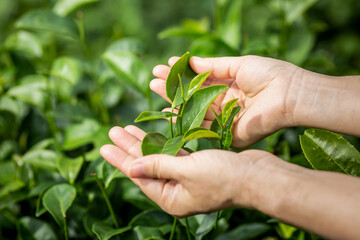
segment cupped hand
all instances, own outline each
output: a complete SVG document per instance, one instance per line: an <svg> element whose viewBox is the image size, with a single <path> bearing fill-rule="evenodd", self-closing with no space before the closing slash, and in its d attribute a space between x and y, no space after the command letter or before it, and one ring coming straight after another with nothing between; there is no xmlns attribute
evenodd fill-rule
<svg viewBox="0 0 360 240"><path fill-rule="evenodd" d="M261 159L265 161L264 166L270 166L276 157L266 152L253 150L244 151L240 154L222 150L207 150L177 157L166 155L151 155L142 157L141 148L141 140L146 135L143 131L133 126L128 126L124 128L115 127L110 130L109 135L115 145L106 145L101 148L100 152L106 160L130 178L152 200L168 213L177 217L182 217L199 213L204 213L235 206L254 207L258 198L253 190L259 188L253 185L259 181L254 180L252 176L260 176L263 168L258 168L255 174L250 173Z"/></svg>
<svg viewBox="0 0 360 240"><path fill-rule="evenodd" d="M302 75L304 70L290 63L274 59L255 56L204 58L192 57L190 60L190 65L194 71L198 74L205 72L211 71L209 78L205 81L204 86L219 84L229 85L229 89L217 98L211 106L220 114L225 104L231 99L238 98L238 103L242 108L239 114L234 120L233 135L234 137L232 146L240 148L245 147L283 128L293 126L292 110L296 100L292 96L296 89L297 84L293 84L294 78ZM150 85L151 89L167 100L165 88L167 76L170 70L170 66L158 65L153 69L153 73L157 78L152 81ZM214 118L213 112L208 111L202 126L209 128ZM173 57L169 61L169 65L172 66L178 58Z"/></svg>

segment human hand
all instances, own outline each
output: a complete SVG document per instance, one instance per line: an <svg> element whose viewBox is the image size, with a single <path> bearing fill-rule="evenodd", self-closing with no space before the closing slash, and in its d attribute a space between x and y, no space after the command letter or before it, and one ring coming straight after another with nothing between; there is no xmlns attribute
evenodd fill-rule
<svg viewBox="0 0 360 240"><path fill-rule="evenodd" d="M124 128L115 127L110 130L109 135L116 146L106 145L101 148L101 154L106 160L130 178L144 193L164 210L174 216L182 217L199 213L211 212L228 207L240 206L247 207L255 207L259 198L256 194L264 184L261 181L274 172L265 170L283 162L267 152L252 150L245 151L240 154L228 151L218 150L207 150L176 157L165 155L149 155L142 158L141 147L141 140L145 136L145 132L133 126L128 126ZM259 162L263 162L263 167L258 167L255 175L251 172L255 166L259 166ZM256 176L258 180L253 179Z"/></svg>
<svg viewBox="0 0 360 240"><path fill-rule="evenodd" d="M203 86L218 84L224 84L229 86L229 89L217 98L212 105L216 112L220 113L225 104L230 100L235 98L239 98L238 103L242 108L238 116L234 118L233 137L233 142L232 146L240 148L245 147L276 131L293 125L292 114L292 110L295 103L294 99L289 95L291 84L295 74L304 70L292 64L282 61L269 58L254 56L246 56L242 57L204 58L191 57L190 61L190 65L197 74L209 71L213 72L205 82ZM167 100L165 86L167 76L170 70L169 66L159 65L154 68L153 73L158 78L153 80L150 84L151 89ZM214 118L213 112L208 111L202 126L209 128ZM171 66L176 62L177 58L171 58L168 63Z"/></svg>

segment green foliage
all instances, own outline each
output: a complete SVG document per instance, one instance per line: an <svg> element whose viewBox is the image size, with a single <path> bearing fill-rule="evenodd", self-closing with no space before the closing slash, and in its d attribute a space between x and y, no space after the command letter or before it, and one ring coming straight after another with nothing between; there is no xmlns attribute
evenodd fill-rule
<svg viewBox="0 0 360 240"><path fill-rule="evenodd" d="M178 109L178 113L160 112L167 104L149 91L150 70L155 64L164 63L170 56L189 51L194 55L216 57L216 56L253 54L283 59L317 72L334 75L359 74L360 50L360 32L356 26L360 4L357 0L334 1L299 0L289 1L203 0L199 1L89 0L1 0L0 6L0 239L64 239L64 235L71 239L139 239L146 238L169 239L173 218L163 212L120 172L100 157L99 148L110 141L107 134L111 126L131 124L142 111L150 110L139 117L137 125L148 132L157 132L160 152L175 155L181 147L193 151L211 148L207 137L219 148L229 149L231 142L231 126L239 108L234 101L228 103L213 123L212 132L199 126L210 101L225 87L200 88L210 73L195 74L188 65L181 65L176 71L172 69L167 83L173 110ZM334 170L358 176L358 152L350 144L360 148L358 139L318 130L307 130L301 139L306 159L302 153L298 138L304 129L293 128L278 132L250 147L269 151L292 163L323 170ZM213 231L214 215L199 214L188 218L188 224L182 219L175 225L176 234L186 240L186 225L190 225L190 237L225 239L285 239L289 238L314 239L308 233L283 223L267 224L268 217L251 210L238 209L231 214L220 214L217 230ZM144 123L144 120L176 118L180 115L182 123L172 125L172 138L166 121ZM182 59L187 62L191 54L185 54ZM200 98L208 99L199 103Z"/></svg>
<svg viewBox="0 0 360 240"><path fill-rule="evenodd" d="M308 129L303 133L305 134L300 136L300 140L301 146L306 157L309 162L314 169L321 170L334 171L344 173L355 176L360 176L360 155L359 151L339 134L331 132L325 130L315 129Z"/></svg>

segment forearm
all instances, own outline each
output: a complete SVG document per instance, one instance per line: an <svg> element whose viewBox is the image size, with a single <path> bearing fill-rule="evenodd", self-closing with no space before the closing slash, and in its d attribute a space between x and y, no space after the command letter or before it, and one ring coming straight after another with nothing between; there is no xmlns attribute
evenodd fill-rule
<svg viewBox="0 0 360 240"><path fill-rule="evenodd" d="M360 179L358 178L337 173L316 171L310 170L288 163L279 161L275 164L266 164L266 161L259 161L264 166L258 166L258 169L262 168L261 172L256 174L250 179L253 183L252 188L256 194L253 195L254 203L253 207L269 215L288 223L332 239L360 239Z"/></svg>
<svg viewBox="0 0 360 240"><path fill-rule="evenodd" d="M299 71L295 74L290 88L288 97L289 101L292 106L293 126L299 126L321 128L333 131L356 136L360 136L360 76L333 77L314 73L306 71Z"/></svg>

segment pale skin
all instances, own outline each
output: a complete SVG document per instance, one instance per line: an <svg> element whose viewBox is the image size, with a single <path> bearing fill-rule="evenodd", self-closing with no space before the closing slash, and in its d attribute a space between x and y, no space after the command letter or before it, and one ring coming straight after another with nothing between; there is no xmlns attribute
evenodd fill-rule
<svg viewBox="0 0 360 240"><path fill-rule="evenodd" d="M230 207L246 207L256 209L276 218L331 239L360 239L360 178L353 177L338 173L310 170L286 162L267 152L256 150L249 150L238 153L220 150L208 150L187 154L183 151L176 157L165 155L150 155L142 158L140 145L145 132L134 126L128 126L124 128L113 127L108 134L115 145L106 145L101 148L101 153L104 158L130 178L150 198L168 213L178 217L183 217L199 213L209 212ZM273 59L254 56L207 58L190 58L190 65L196 73L212 72L205 85L227 84L230 88L215 101L212 107L219 112L226 102L234 98L239 98L238 104L243 108L235 120L233 131L234 138L232 147L240 148L245 147L283 128L295 126L304 126L321 128L360 137L360 103L360 76L333 77L310 72L289 63ZM151 89L166 99L165 82L171 66L177 58L170 58L168 66L162 65L156 66L153 71L156 78L150 84ZM209 111L202 126L208 127L213 116Z"/></svg>

